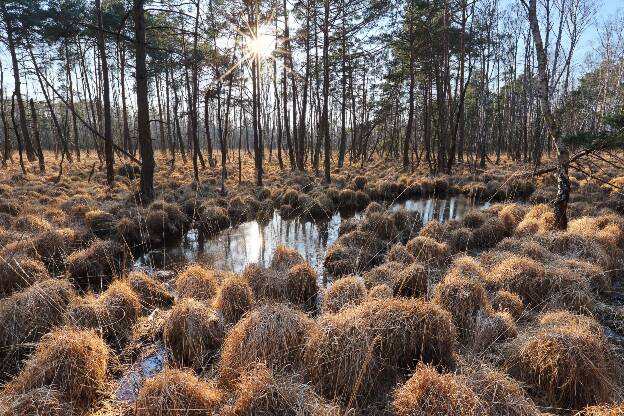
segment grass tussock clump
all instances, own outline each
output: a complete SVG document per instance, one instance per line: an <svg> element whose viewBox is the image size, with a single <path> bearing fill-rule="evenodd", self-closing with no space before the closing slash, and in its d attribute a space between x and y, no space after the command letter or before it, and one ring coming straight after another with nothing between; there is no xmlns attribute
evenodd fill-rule
<svg viewBox="0 0 624 416"><path fill-rule="evenodd" d="M394 296L415 297L426 296L428 291L429 283L429 272L421 263L414 263L394 272L392 279L392 287Z"/></svg>
<svg viewBox="0 0 624 416"><path fill-rule="evenodd" d="M222 207L211 205L202 205L199 215L199 222L203 230L208 236L212 236L227 228L230 224L230 219L226 210Z"/></svg>
<svg viewBox="0 0 624 416"><path fill-rule="evenodd" d="M108 342L116 347L122 347L131 334L133 325L137 322L141 312L141 304L138 297L127 283L117 280L99 297L88 296L71 305L66 315L66 321L69 325L85 329L95 329Z"/></svg>
<svg viewBox="0 0 624 416"><path fill-rule="evenodd" d="M61 392L50 387L40 387L21 394L0 398L0 416L29 416L33 415L40 416L72 416L76 415L75 409L66 401Z"/></svg>
<svg viewBox="0 0 624 416"><path fill-rule="evenodd" d="M26 363L24 368L6 387L3 394L10 396L22 395L34 389L45 387L53 387L60 392L65 400L80 408L87 408L97 397L104 387L109 359L109 351L100 337L93 331L87 331L67 329L60 329L50 333L42 338L35 351Z"/></svg>
<svg viewBox="0 0 624 416"><path fill-rule="evenodd" d="M348 276L335 280L324 294L323 300L321 306L322 313L335 313L340 311L341 309L357 305L365 300L367 293L366 288L363 282L355 276Z"/></svg>
<svg viewBox="0 0 624 416"><path fill-rule="evenodd" d="M575 416L620 416L624 415L624 403L617 405L605 405L589 406L584 409L576 414Z"/></svg>
<svg viewBox="0 0 624 416"><path fill-rule="evenodd" d="M474 330L476 318L480 312L488 312L490 307L483 285L478 280L455 273L450 273L445 276L443 280L435 286L432 298L433 302L439 305L450 313L457 328L462 336L467 336Z"/></svg>
<svg viewBox="0 0 624 416"><path fill-rule="evenodd" d="M399 243L392 246L386 254L385 258L385 262L396 262L406 264L412 264L415 260L414 256L410 253L404 245Z"/></svg>
<svg viewBox="0 0 624 416"><path fill-rule="evenodd" d="M223 392L201 380L191 372L173 369L169 369L146 381L139 393L135 407L137 416L199 416L216 414L225 398Z"/></svg>
<svg viewBox="0 0 624 416"><path fill-rule="evenodd" d="M492 415L519 416L538 416L542 414L535 405L533 401L528 397L518 382L507 375L498 371L484 367L472 372L468 376L468 382L470 386L477 394L486 408L485 414Z"/></svg>
<svg viewBox="0 0 624 416"><path fill-rule="evenodd" d="M317 274L315 270L301 259L299 254L289 254L286 258L282 251L281 259L275 260L270 268L264 268L256 264L250 264L245 269L242 276L249 284L253 291L256 300L280 302L287 302L307 310L314 308L318 294Z"/></svg>
<svg viewBox="0 0 624 416"><path fill-rule="evenodd" d="M419 365L409 380L395 390L393 397L392 406L394 413L398 416L422 416L437 415L460 416L480 416L486 413L484 404L470 387L465 377L449 374L440 374L435 368L425 365Z"/></svg>
<svg viewBox="0 0 624 416"><path fill-rule="evenodd" d="M263 362L272 370L278 372L301 369L303 360L304 345L316 323L306 315L283 304L268 304L255 309L245 316L230 330L225 339L222 351L220 369L220 380L227 385L233 385L246 372L252 369L256 363Z"/></svg>
<svg viewBox="0 0 624 416"><path fill-rule="evenodd" d="M85 224L89 230L91 230L93 234L99 237L105 237L111 234L115 227L115 217L110 213L99 209L95 209L85 213L84 218Z"/></svg>
<svg viewBox="0 0 624 416"><path fill-rule="evenodd" d="M217 354L223 341L224 333L223 323L215 311L198 301L191 299L184 299L173 307L164 325L163 334L164 343L170 350L175 361L180 365L198 369L205 367Z"/></svg>
<svg viewBox="0 0 624 416"><path fill-rule="evenodd" d="M538 395L544 395L549 404L566 409L581 409L585 406L606 403L612 398L613 386L614 362L606 340L598 323L591 318L558 312L545 315L541 318L539 328L516 341L508 360L508 366L512 375L530 385Z"/></svg>
<svg viewBox="0 0 624 416"><path fill-rule="evenodd" d="M215 272L204 267L198 264L193 264L186 267L178 276L176 280L176 291L179 298L191 298L202 301L209 301L215 296L218 285L218 281Z"/></svg>
<svg viewBox="0 0 624 416"><path fill-rule="evenodd" d="M521 298L517 294L504 290L499 290L494 293L490 299L490 303L495 310L499 312L508 312L513 318L517 319L521 317L524 311L524 305Z"/></svg>
<svg viewBox="0 0 624 416"><path fill-rule="evenodd" d="M548 307L567 307L579 310L588 307L591 302L589 283L581 277L575 274L570 274L557 269L547 268L541 264L527 257L505 255L486 277L486 284L493 290L506 290L516 294L520 297L525 305L541 308Z"/></svg>
<svg viewBox="0 0 624 416"><path fill-rule="evenodd" d="M130 273L125 281L136 294L138 297L144 310L147 312L157 308L168 308L173 304L174 298L168 291L165 285L161 282L153 278L149 277L146 273L134 271Z"/></svg>
<svg viewBox="0 0 624 416"><path fill-rule="evenodd" d="M54 229L38 234L32 241L36 254L50 270L59 271L64 267L65 260L74 247L77 237L77 232L70 228L64 228L62 229Z"/></svg>
<svg viewBox="0 0 624 416"><path fill-rule="evenodd" d="M443 264L449 260L449 249L447 243L441 243L431 238L422 236L418 236L409 241L406 246L407 249L414 258L424 263Z"/></svg>
<svg viewBox="0 0 624 416"><path fill-rule="evenodd" d="M540 204L531 207L517 226L516 229L515 234L522 236L528 236L536 234L542 234L554 230L555 226L555 215L551 206L544 204Z"/></svg>
<svg viewBox="0 0 624 416"><path fill-rule="evenodd" d="M40 261L26 257L6 257L2 256L0 259L0 298L5 297L13 293L29 286L38 281L46 280L50 277L45 265Z"/></svg>
<svg viewBox="0 0 624 416"><path fill-rule="evenodd" d="M436 364L452 364L454 351L455 329L449 314L433 304L418 299L384 299L367 301L357 306L344 309L336 314L322 315L318 321L318 328L307 338L306 353L306 365L308 377L327 398L336 398L355 407L375 402L389 392L399 378L415 367L418 361Z"/></svg>
<svg viewBox="0 0 624 416"><path fill-rule="evenodd" d="M373 299L389 299L393 297L393 292L391 287L386 284L380 284L371 288L368 292L368 298L372 300Z"/></svg>
<svg viewBox="0 0 624 416"><path fill-rule="evenodd" d="M213 303L213 307L221 314L226 325L232 325L238 322L243 315L253 308L254 298L251 288L245 279L235 276L224 279L218 290L217 295Z"/></svg>
<svg viewBox="0 0 624 416"><path fill-rule="evenodd" d="M26 353L30 352L37 341L52 328L63 322L65 311L75 295L72 285L66 280L50 279L36 283L28 288L0 301L0 374L11 374L18 368L21 360Z"/></svg>
<svg viewBox="0 0 624 416"><path fill-rule="evenodd" d="M82 289L102 290L106 288L113 278L113 276L119 275L127 260L124 248L121 244L108 240L94 240L87 248L76 251L67 257L66 264L68 276L76 285Z"/></svg>
<svg viewBox="0 0 624 416"><path fill-rule="evenodd" d="M474 328L471 333L471 340L470 344L474 351L482 352L497 342L508 340L517 336L518 330L513 316L507 312L501 312L479 311L474 322Z"/></svg>
<svg viewBox="0 0 624 416"><path fill-rule="evenodd" d="M305 261L301 255L297 250L279 244L276 248L271 261L271 268L278 270L287 270L296 265L305 262Z"/></svg>
<svg viewBox="0 0 624 416"><path fill-rule="evenodd" d="M259 364L242 376L236 387L234 403L224 409L223 416L272 415L297 416L328 416L341 414L338 407L330 405L317 395L310 386L298 380L295 375L275 374L263 364Z"/></svg>

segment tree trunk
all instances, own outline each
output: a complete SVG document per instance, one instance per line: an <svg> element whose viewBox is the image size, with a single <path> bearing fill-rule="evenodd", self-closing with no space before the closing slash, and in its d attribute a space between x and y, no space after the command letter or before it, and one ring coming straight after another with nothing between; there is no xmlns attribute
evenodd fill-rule
<svg viewBox="0 0 624 416"><path fill-rule="evenodd" d="M154 159L150 133L148 91L148 85L146 65L146 54L145 25L143 5L144 0L134 0L134 5L133 10L134 18L136 61L137 116L138 132L138 139L140 147L141 163L141 181L140 186L141 198L145 201L151 201L154 197L153 177L154 173Z"/></svg>
<svg viewBox="0 0 624 416"><path fill-rule="evenodd" d="M40 172L45 172L45 167L44 156L41 145L39 128L38 123L37 115L33 99L31 97L30 102L30 106L32 119L32 123L33 135L34 135L39 167Z"/></svg>
<svg viewBox="0 0 624 416"><path fill-rule="evenodd" d="M114 181L114 165L113 144L112 133L111 110L110 96L109 73L104 35L101 6L99 0L95 0L98 24L98 32L97 37L103 81L104 129L106 170L107 184L112 185Z"/></svg>
<svg viewBox="0 0 624 416"><path fill-rule="evenodd" d="M33 161L35 156L28 128L26 123L27 119L21 92L21 82L19 70L19 62L17 58L13 27L13 23L11 18L6 9L5 3L4 1L0 3L0 11L2 12L7 38L7 43L11 57L13 69L14 85L14 93L18 108L20 121L20 128L23 136L26 153L29 161Z"/></svg>
<svg viewBox="0 0 624 416"><path fill-rule="evenodd" d="M558 229L567 229L567 207L570 195L569 164L569 151L565 142L563 141L560 127L552 113L549 91L548 61L547 56L542 40L537 13L537 7L536 0L529 0L528 9L528 13L529 21L534 42L538 61L539 83L539 97L544 120L550 137L556 147L557 153L557 195L554 201L555 225Z"/></svg>

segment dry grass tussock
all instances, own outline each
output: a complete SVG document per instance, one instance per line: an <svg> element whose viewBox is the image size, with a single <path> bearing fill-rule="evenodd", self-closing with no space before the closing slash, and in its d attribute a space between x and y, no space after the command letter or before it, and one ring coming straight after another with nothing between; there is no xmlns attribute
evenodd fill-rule
<svg viewBox="0 0 624 416"><path fill-rule="evenodd" d="M106 375L109 359L109 353L108 349L100 337L93 331L84 331L68 329L59 329L48 334L41 340L32 356L28 359L23 370L12 380L7 384L2 394L5 397L16 397L42 387L53 387L58 390L66 402L70 403L79 408L88 408L103 390L106 380Z"/></svg>
<svg viewBox="0 0 624 416"><path fill-rule="evenodd" d="M136 416L199 416L216 414L224 400L223 392L200 379L190 372L174 369L170 369L163 372L146 381L140 391L135 405L136 411Z"/></svg>
<svg viewBox="0 0 624 416"><path fill-rule="evenodd" d="M77 413L71 404L65 400L61 392L50 387L35 388L24 393L0 398L0 416L75 416Z"/></svg>
<svg viewBox="0 0 624 416"><path fill-rule="evenodd" d="M134 325L137 321L141 313L141 302L130 286L123 281L117 280L97 298L92 295L88 295L84 298L80 298L67 310L66 323L77 328L94 329L111 345L121 349L130 336Z"/></svg>
<svg viewBox="0 0 624 416"><path fill-rule="evenodd" d="M66 264L68 277L79 287L83 289L91 289L97 291L104 290L112 280L114 276L120 275L124 267L127 260L125 251L122 245L111 240L94 240L87 248L75 251L67 257Z"/></svg>
<svg viewBox="0 0 624 416"><path fill-rule="evenodd" d="M212 306L222 315L225 325L232 325L237 323L244 314L251 310L254 304L254 297L251 288L245 279L237 276L233 276L225 279L220 286Z"/></svg>
<svg viewBox="0 0 624 416"><path fill-rule="evenodd" d="M202 303L193 299L183 299L173 307L164 324L163 335L164 344L171 352L174 359L179 365L199 369L203 368L215 358L223 341L224 333L223 322L214 310Z"/></svg>
<svg viewBox="0 0 624 416"><path fill-rule="evenodd" d="M42 262L28 257L16 257L10 255L0 257L0 298L5 297L13 293L29 286L38 281L46 280L50 277L48 271Z"/></svg>
<svg viewBox="0 0 624 416"><path fill-rule="evenodd" d="M138 297L145 312L149 312L157 308L168 308L173 304L174 298L168 291L165 285L161 282L153 278L149 277L146 273L135 271L130 273L125 280L125 281L132 289Z"/></svg>
<svg viewBox="0 0 624 416"><path fill-rule="evenodd" d="M507 365L511 374L528 384L538 396L543 395L548 402L565 409L581 409L586 406L607 403L618 393L614 378L615 362L600 325L591 318L571 314L566 311L543 315L537 328L518 338L514 343L507 360Z"/></svg>
<svg viewBox="0 0 624 416"><path fill-rule="evenodd" d="M223 416L269 415L300 416L336 416L343 414L338 407L328 404L323 398L319 397L309 385L302 382L297 375L275 374L264 364L259 364L242 376L240 381L236 386L234 403L224 409Z"/></svg>
<svg viewBox="0 0 624 416"><path fill-rule="evenodd" d="M176 279L176 290L178 298L192 298L201 301L210 301L215 295L217 291L218 283L217 277L214 271L197 264L193 264L188 266L180 273Z"/></svg>
<svg viewBox="0 0 624 416"><path fill-rule="evenodd" d="M357 305L363 302L367 295L367 290L362 280L354 276L349 276L336 279L325 292L321 306L321 313L335 313L340 311L341 309Z"/></svg>
<svg viewBox="0 0 624 416"><path fill-rule="evenodd" d="M392 407L396 416L422 416L437 415L460 416L479 416L487 413L485 405L470 387L465 377L449 374L439 374L434 367L420 364L408 381L396 389L393 396Z"/></svg>
<svg viewBox="0 0 624 416"><path fill-rule="evenodd" d="M283 302L290 303L306 310L310 310L315 307L318 294L318 275L314 269L304 261L300 254L295 250L277 246L270 268L264 268L256 264L251 264L246 267L242 275L252 289L256 300L260 302Z"/></svg>
<svg viewBox="0 0 624 416"><path fill-rule="evenodd" d="M13 374L19 367L21 360L25 354L31 351L35 343L45 334L63 321L65 311L75 295L72 285L66 280L50 279L36 283L28 288L0 301L0 374Z"/></svg>
<svg viewBox="0 0 624 416"><path fill-rule="evenodd" d="M455 329L448 313L427 301L411 299L383 299L368 301L354 307L344 309L336 314L322 315L318 321L318 326L307 340L305 359L308 377L327 398L338 400L350 406L363 406L377 401L384 396L407 371L414 368L418 361L450 365L454 359Z"/></svg>
<svg viewBox="0 0 624 416"><path fill-rule="evenodd" d="M283 304L274 303L261 306L244 316L228 333L224 341L222 350L219 377L222 382L227 385L235 385L240 376L249 371L257 362L263 362L271 369L276 372L291 371L299 371L302 367L304 346L315 326L315 322L303 313Z"/></svg>

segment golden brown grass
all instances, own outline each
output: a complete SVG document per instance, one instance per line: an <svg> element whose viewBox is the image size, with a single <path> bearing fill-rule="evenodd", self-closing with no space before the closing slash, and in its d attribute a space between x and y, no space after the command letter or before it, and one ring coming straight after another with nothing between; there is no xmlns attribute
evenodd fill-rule
<svg viewBox="0 0 624 416"><path fill-rule="evenodd" d="M210 301L216 294L218 282L215 272L198 264L193 264L186 267L176 278L176 290L178 298L191 298L202 301Z"/></svg>
<svg viewBox="0 0 624 416"><path fill-rule="evenodd" d="M224 342L222 351L219 376L221 381L227 385L235 384L240 376L251 369L257 362L263 362L274 371L299 370L302 366L304 347L307 338L315 326L315 322L303 313L282 304L270 304L261 306L244 316L228 333Z"/></svg>
<svg viewBox="0 0 624 416"><path fill-rule="evenodd" d="M264 268L256 264L250 264L245 269L242 276L249 284L257 301L287 302L307 310L313 309L318 295L317 274L313 268L302 260L300 254L292 249L283 248L276 252L271 267Z"/></svg>
<svg viewBox="0 0 624 416"><path fill-rule="evenodd" d="M11 395L0 398L0 416L74 416L76 413L71 404L66 401L61 392L50 387L35 388L22 394Z"/></svg>
<svg viewBox="0 0 624 416"><path fill-rule="evenodd" d="M0 259L0 298L4 297L29 286L38 281L42 281L50 277L45 265L40 261L25 257L3 256Z"/></svg>
<svg viewBox="0 0 624 416"><path fill-rule="evenodd" d="M32 350L33 346L41 337L58 324L62 323L65 311L75 295L72 285L66 280L49 279L44 281L36 283L30 287L0 301L0 373L5 374L11 374L19 368L20 362L24 355Z"/></svg>
<svg viewBox="0 0 624 416"><path fill-rule="evenodd" d="M516 319L520 318L524 311L524 305L521 298L517 294L504 290L499 290L492 295L490 299L490 303L495 310L501 312L508 312Z"/></svg>
<svg viewBox="0 0 624 416"><path fill-rule="evenodd" d="M215 311L204 304L193 299L183 299L173 307L164 325L163 334L164 343L170 351L176 362L181 365L197 369L201 369L211 362L218 354L219 349L223 341L224 333L223 323Z"/></svg>
<svg viewBox="0 0 624 416"><path fill-rule="evenodd" d="M486 414L490 415L521 416L538 416L542 414L524 391L517 381L505 374L484 366L472 372L468 375L468 382L471 387L477 394L486 408Z"/></svg>
<svg viewBox="0 0 624 416"><path fill-rule="evenodd" d="M141 305L140 300L128 284L116 279L102 295L96 298L90 294L71 305L66 314L66 323L77 328L94 329L111 345L119 348L123 346L131 334L133 326L137 321L141 313Z"/></svg>
<svg viewBox="0 0 624 416"><path fill-rule="evenodd" d="M469 385L465 377L448 374L440 374L433 367L425 365L419 365L408 381L397 388L393 396L392 407L396 416L422 416L437 415L460 416L479 416L485 414L485 406Z"/></svg>
<svg viewBox="0 0 624 416"><path fill-rule="evenodd" d="M451 273L444 277L442 281L435 286L432 298L433 302L439 305L450 313L457 328L461 336L466 336L474 330L475 320L479 312L488 312L490 307L484 287L478 280L455 273Z"/></svg>
<svg viewBox="0 0 624 416"><path fill-rule="evenodd" d="M430 278L428 269L419 263L413 263L393 272L392 280L392 287L394 296L415 297L426 296L428 292Z"/></svg>
<svg viewBox="0 0 624 416"><path fill-rule="evenodd" d="M198 378L190 372L173 369L169 369L146 381L140 391L135 405L136 411L136 416L199 416L216 414L225 398L223 392Z"/></svg>
<svg viewBox="0 0 624 416"><path fill-rule="evenodd" d="M243 375L236 387L235 398L232 405L224 409L223 416L272 415L297 416L326 416L342 414L339 408L328 404L312 390L310 386L300 381L296 375L274 374L265 364L259 364Z"/></svg>
<svg viewBox="0 0 624 416"><path fill-rule="evenodd" d="M424 263L443 264L449 260L449 250L447 244L438 242L431 238L423 236L418 236L409 241L406 245L407 249L414 258Z"/></svg>
<svg viewBox="0 0 624 416"><path fill-rule="evenodd" d="M305 362L309 378L326 397L339 400L349 406L362 406L379 400L395 385L396 381L420 361L438 364L449 364L453 362L455 330L449 314L433 304L418 299L384 299L367 301L355 307L344 309L340 313L321 316L318 321L318 327L307 339Z"/></svg>
<svg viewBox="0 0 624 416"><path fill-rule="evenodd" d="M86 248L81 250L75 251L67 257L67 273L70 279L78 286L83 289L90 288L94 290L102 290L106 288L115 275L119 275L127 260L125 250L121 244L109 240L95 240Z"/></svg>
<svg viewBox="0 0 624 416"><path fill-rule="evenodd" d="M32 356L27 361L24 368L6 387L3 394L12 396L24 394L34 389L52 386L62 394L65 400L81 408L88 408L97 397L104 387L109 359L108 349L100 337L93 331L84 331L68 329L59 329L48 334L41 340Z"/></svg>
<svg viewBox="0 0 624 416"><path fill-rule="evenodd" d="M598 324L588 317L576 317L568 313L557 313L553 315L548 314L543 317L537 330L518 339L508 359L508 366L512 374L530 385L539 394L543 394L549 402L566 409L580 409L586 406L608 402L615 392L614 376L614 363L606 340Z"/></svg>
<svg viewBox="0 0 624 416"><path fill-rule="evenodd" d="M325 292L321 306L322 313L335 313L346 307L350 307L360 304L366 298L367 292L363 282L358 278L354 276L348 276L336 279Z"/></svg>
<svg viewBox="0 0 624 416"><path fill-rule="evenodd" d="M149 312L156 308L168 308L173 304L174 298L168 291L165 285L161 282L147 275L146 273L138 271L130 272L125 281L132 289L138 297L145 312Z"/></svg>
<svg viewBox="0 0 624 416"><path fill-rule="evenodd" d="M245 279L235 276L224 279L220 286L212 306L222 315L226 325L232 325L239 321L242 316L247 312L251 310L254 304L254 297L251 288Z"/></svg>

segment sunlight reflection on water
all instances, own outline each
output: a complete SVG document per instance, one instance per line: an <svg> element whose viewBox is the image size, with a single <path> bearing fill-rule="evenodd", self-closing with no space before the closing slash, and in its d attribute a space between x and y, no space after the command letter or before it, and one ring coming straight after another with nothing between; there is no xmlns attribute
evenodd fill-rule
<svg viewBox="0 0 624 416"><path fill-rule="evenodd" d="M339 228L343 218L340 213L335 213L329 221L315 222L298 218L285 220L275 211L272 219L264 224L257 221L250 221L228 229L208 239L195 229L189 231L181 243L174 247L167 247L151 251L139 258L134 267L150 271L168 269L190 262L199 262L208 264L217 269L241 273L249 263L257 263L268 267L276 246L281 245L294 248L322 275L322 263L328 247L335 242L338 237ZM437 199L433 198L402 201L391 205L390 210L395 211L401 209L420 212L424 224L435 219L441 222L462 217L465 211L476 205L474 201L461 196L454 196L447 199ZM361 218L362 213L355 213L355 218ZM477 205L483 208L490 204Z"/></svg>

